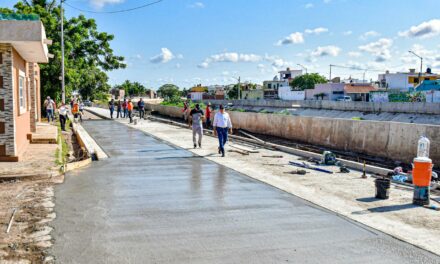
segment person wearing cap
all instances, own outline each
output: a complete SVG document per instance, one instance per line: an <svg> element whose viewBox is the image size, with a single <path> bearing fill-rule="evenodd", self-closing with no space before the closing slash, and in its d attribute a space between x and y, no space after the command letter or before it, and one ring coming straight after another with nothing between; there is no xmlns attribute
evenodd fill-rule
<svg viewBox="0 0 440 264"><path fill-rule="evenodd" d="M211 125L211 112L212 112L211 108L211 104L212 103L208 102L205 112L206 124L206 128L209 129Z"/></svg>
<svg viewBox="0 0 440 264"><path fill-rule="evenodd" d="M46 115L49 123L53 122L54 120L54 112L56 107L55 103L51 98L50 96L47 96L47 98L44 103L44 107L46 108Z"/></svg>
<svg viewBox="0 0 440 264"><path fill-rule="evenodd" d="M219 142L219 154L222 154L222 157L226 156L225 155L225 151L224 146L228 139L228 130L231 134L232 132L232 123L229 114L225 112L223 105L220 105L219 110L220 111L216 113L214 117L213 126L214 136L218 136Z"/></svg>
<svg viewBox="0 0 440 264"><path fill-rule="evenodd" d="M199 104L196 104L194 109L191 110L189 116L189 124L191 128L192 126L193 136L193 140L194 148L197 148L197 142L200 149L201 147L203 132L203 122L204 114L202 109L201 111ZM198 142L197 139L197 134L198 136Z"/></svg>

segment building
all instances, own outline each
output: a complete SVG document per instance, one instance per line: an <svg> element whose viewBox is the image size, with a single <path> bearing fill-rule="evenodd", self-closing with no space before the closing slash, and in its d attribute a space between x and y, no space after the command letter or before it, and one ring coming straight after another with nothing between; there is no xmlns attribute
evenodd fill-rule
<svg viewBox="0 0 440 264"><path fill-rule="evenodd" d="M28 137L32 132L36 132L36 122L41 120L40 70L37 63L47 63L49 59L47 44L52 42L46 39L45 30L37 15L24 15L20 16L20 20L12 20L18 18L15 16L8 20L4 20L8 17L4 15L0 21L0 161L18 161L26 149L29 143Z"/></svg>
<svg viewBox="0 0 440 264"><path fill-rule="evenodd" d="M330 100L334 101L344 96L344 88L346 84L344 83L323 83L319 84L315 84L315 85L314 89L307 89L305 90L306 94L306 100Z"/></svg>
<svg viewBox="0 0 440 264"><path fill-rule="evenodd" d="M264 81L263 84L263 89L266 90L278 90L279 87L284 86L288 86L289 84L287 80L280 80L278 76L274 76L273 80L269 81Z"/></svg>
<svg viewBox="0 0 440 264"><path fill-rule="evenodd" d="M424 93L426 98L426 102L430 102L439 103L440 101L440 79L436 79L438 80L427 80L423 81L420 85L416 87L416 91Z"/></svg>
<svg viewBox="0 0 440 264"><path fill-rule="evenodd" d="M419 77L419 73L416 72L415 69L410 69L409 72L403 72L391 73L388 71L384 74L379 74L378 77L379 83L379 87L394 90L398 90L404 92L413 91L416 86L422 81L427 80L435 80L440 78L440 75L436 74L432 74L429 68L426 73L422 73ZM418 78L421 77L421 80Z"/></svg>
<svg viewBox="0 0 440 264"><path fill-rule="evenodd" d="M306 92L301 90L291 90L293 89L289 86L280 86L278 90L278 98L281 100L305 100L305 96Z"/></svg>
<svg viewBox="0 0 440 264"><path fill-rule="evenodd" d="M345 95L350 96L352 101L362 101L366 102L370 101L370 100L369 96L371 91L372 92L377 91L378 89L370 84L357 84L354 83L350 84L345 84L344 89L344 91Z"/></svg>
<svg viewBox="0 0 440 264"><path fill-rule="evenodd" d="M291 83L289 82L296 77L301 76L302 74L302 70L292 70L289 68L287 68L287 69L283 71L279 71L279 76L280 74L279 80L283 81L287 81L287 83Z"/></svg>

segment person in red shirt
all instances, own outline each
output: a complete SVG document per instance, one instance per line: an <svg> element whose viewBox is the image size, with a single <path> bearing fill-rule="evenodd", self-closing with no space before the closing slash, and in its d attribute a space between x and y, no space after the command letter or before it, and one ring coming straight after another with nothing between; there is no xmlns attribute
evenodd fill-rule
<svg viewBox="0 0 440 264"><path fill-rule="evenodd" d="M133 104L132 101L133 100L129 99L127 105L128 114L128 118L129 118L131 124L133 121L132 114L134 106L133 108Z"/></svg>
<svg viewBox="0 0 440 264"><path fill-rule="evenodd" d="M211 108L211 104L212 103L208 102L205 112L206 123L205 124L207 129L209 129L211 126L211 115L212 111Z"/></svg>

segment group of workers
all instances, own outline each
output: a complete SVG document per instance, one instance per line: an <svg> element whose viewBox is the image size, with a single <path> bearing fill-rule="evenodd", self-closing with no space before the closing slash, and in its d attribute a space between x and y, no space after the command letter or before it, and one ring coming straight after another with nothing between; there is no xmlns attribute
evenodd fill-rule
<svg viewBox="0 0 440 264"><path fill-rule="evenodd" d="M116 101L113 99L110 100L108 104L111 119L113 119L114 112L116 109L116 118L129 118L129 122L132 123L133 121L133 113L134 107L133 103L131 99L125 99L122 101L120 100ZM142 120L145 116L145 103L141 97L137 104L138 109L139 113L139 116Z"/></svg>
<svg viewBox="0 0 440 264"><path fill-rule="evenodd" d="M65 127L67 119L67 115L69 110L65 103L61 102L58 106L52 98L48 95L43 104L44 108L46 111L46 116L49 123L53 123L55 119L55 112L58 111L61 129L62 131L66 131ZM70 104L71 113L73 114L75 122L80 121L82 122L82 116L84 112L84 103L77 98L72 98Z"/></svg>
<svg viewBox="0 0 440 264"><path fill-rule="evenodd" d="M194 148L202 147L203 127L203 121L205 121L206 128L210 128L211 124L211 120L212 110L211 105L209 102L204 112L201 108L199 104L195 104L195 107L189 111L188 119L190 128L192 128L193 138L193 142ZM219 141L218 153L225 157L225 145L228 140L228 132L232 134L232 123L229 114L225 110L223 105L219 105L219 110L214 116L213 122L212 124L214 136L217 136ZM185 102L183 111L185 116L189 109L189 105Z"/></svg>

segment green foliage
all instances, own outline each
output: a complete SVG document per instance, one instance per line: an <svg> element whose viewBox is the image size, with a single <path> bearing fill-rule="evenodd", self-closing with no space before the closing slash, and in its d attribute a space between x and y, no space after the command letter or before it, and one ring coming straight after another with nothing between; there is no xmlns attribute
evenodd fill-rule
<svg viewBox="0 0 440 264"><path fill-rule="evenodd" d="M327 79L317 73L312 73L310 74L306 74L299 76L295 77L290 83L290 86L293 88L302 90L309 89L314 89L315 84L323 83L327 83Z"/></svg>
<svg viewBox="0 0 440 264"><path fill-rule="evenodd" d="M174 97L164 101L160 104L162 105L169 106L184 107L184 103L186 100L182 100L182 98L178 97ZM187 100L190 108L195 108L196 103L192 102L191 100ZM206 107L207 106L203 103L199 103L200 109L205 109Z"/></svg>
<svg viewBox="0 0 440 264"><path fill-rule="evenodd" d="M170 98L174 98L174 100L176 100L175 97L179 97L181 96L181 92L179 89L179 87L173 84L164 84L166 85L162 85L157 91L157 94L161 97L165 99L166 101L172 99Z"/></svg>
<svg viewBox="0 0 440 264"><path fill-rule="evenodd" d="M227 95L229 99L239 99L238 92L238 84L235 84L232 88L227 91ZM242 87L240 87L240 94L242 90Z"/></svg>
<svg viewBox="0 0 440 264"><path fill-rule="evenodd" d="M357 120L360 121L365 119L361 117L353 117L350 119L355 120Z"/></svg>
<svg viewBox="0 0 440 264"><path fill-rule="evenodd" d="M99 32L96 23L94 19L87 19L83 14L77 17L73 17L69 19L64 18L65 40L65 64L66 96L67 98L71 96L72 91L78 90L83 97L93 99L99 94L107 92L110 88L108 84L108 78L105 72L106 71L127 67L123 62L124 58L120 56L115 56L109 43L114 39L113 35L103 32ZM55 56L48 64L41 64L41 78L42 96L43 98L48 95L57 100L61 99L61 83L59 79L61 71L61 54L60 15L60 9L55 0L30 0L26 1L20 1L15 5L13 10L5 8L0 8L0 13L9 14L30 14L39 15L46 31L47 38L53 40L53 44L49 46L49 52Z"/></svg>
<svg viewBox="0 0 440 264"><path fill-rule="evenodd" d="M146 93L147 89L145 86L138 82L131 82L128 80L125 81L125 82L119 85L115 85L113 89L120 90L124 90L126 95L130 96L137 95L142 95Z"/></svg>
<svg viewBox="0 0 440 264"><path fill-rule="evenodd" d="M314 97L318 98L317 99L321 98L322 101L327 94L325 93L317 93L319 94L315 94Z"/></svg>

